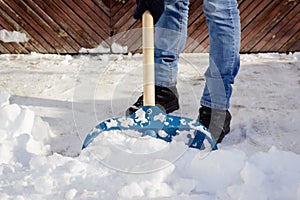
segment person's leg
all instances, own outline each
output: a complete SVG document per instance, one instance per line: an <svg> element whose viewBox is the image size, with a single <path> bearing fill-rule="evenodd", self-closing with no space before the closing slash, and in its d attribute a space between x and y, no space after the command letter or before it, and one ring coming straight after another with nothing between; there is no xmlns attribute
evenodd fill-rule
<svg viewBox="0 0 300 200"><path fill-rule="evenodd" d="M165 10L156 25L155 30L155 83L157 86L168 87L172 87L176 86L177 80L178 62L180 53L181 53L185 44L187 33L188 10L189 0L165 0Z"/></svg>
<svg viewBox="0 0 300 200"><path fill-rule="evenodd" d="M240 67L240 59L239 55L240 45L240 20L237 0L204 0L203 4L203 8L209 30L210 47L209 58L209 66L205 74L206 82L203 94L201 101L201 105L215 109L228 110L230 106L230 99L232 92L232 85Z"/></svg>
<svg viewBox="0 0 300 200"><path fill-rule="evenodd" d="M228 110L230 106L230 100L232 92L232 85L240 67L240 59L239 55L240 45L240 19L237 1L235 0L204 0L203 7L209 31L210 46L209 59L209 66L205 74L206 81L202 97L200 102L202 107L199 110L198 121L207 126L219 144L221 142L225 135L229 133L230 129L231 114Z"/></svg>
<svg viewBox="0 0 300 200"><path fill-rule="evenodd" d="M156 24L155 29L155 50L154 54L155 58L155 101L157 106L158 106L167 113L169 113L179 109L178 93L176 88L179 56L183 49L186 39L187 35L187 31L188 11L189 0L165 0L165 9L162 15ZM136 102L126 111L126 115L130 115L143 105L143 96L140 96Z"/></svg>

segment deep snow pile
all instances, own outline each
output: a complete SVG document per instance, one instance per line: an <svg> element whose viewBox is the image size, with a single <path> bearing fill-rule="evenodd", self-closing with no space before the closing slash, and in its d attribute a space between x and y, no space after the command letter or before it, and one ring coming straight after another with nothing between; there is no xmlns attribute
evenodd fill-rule
<svg viewBox="0 0 300 200"><path fill-rule="evenodd" d="M17 57L0 55L1 87L0 92L0 199L137 199L252 199L288 199L295 200L300 199L299 110L299 55L280 55L276 54L242 55L242 68L235 89L236 93L232 102L233 123L231 133L217 151L211 152L188 149L184 144L177 142L168 143L148 137L140 138L130 132L107 132L99 135L93 143L77 155L81 140L85 133L81 133L84 124L91 129L99 121L112 116L123 116L123 110L117 109L124 106L124 98L129 94L136 98L135 94L123 91L132 91L130 86L123 84L121 77L127 74L130 78L141 61L141 56L103 56L97 57L83 56L77 57L41 55L32 55ZM196 110L192 100L186 105L185 98L193 99L195 93L187 93L202 85L203 81L198 79L188 68L196 56L207 59L207 55L184 55L183 61L188 58L189 62L182 64L179 87L182 108L181 113L185 116L194 117ZM92 93L96 103L91 106L95 109L102 107L101 113L96 116L97 120L90 120L89 116L95 114L94 110L90 112L87 99L91 98L88 88L94 91L105 91L106 95ZM100 80L93 75L100 70L102 75ZM76 129L69 124L73 119L76 124ZM91 84L96 82L98 87L91 88Z"/></svg>
<svg viewBox="0 0 300 200"><path fill-rule="evenodd" d="M49 139L52 135L48 124L42 121L40 117L36 116L34 112L28 109L29 108L22 107L16 104L10 104L9 99L10 95L4 90L0 88L0 156L0 165L1 163L0 171L5 170L5 166L9 165L23 167L27 167L29 164L32 155L46 155L49 151L50 148L49 143Z"/></svg>

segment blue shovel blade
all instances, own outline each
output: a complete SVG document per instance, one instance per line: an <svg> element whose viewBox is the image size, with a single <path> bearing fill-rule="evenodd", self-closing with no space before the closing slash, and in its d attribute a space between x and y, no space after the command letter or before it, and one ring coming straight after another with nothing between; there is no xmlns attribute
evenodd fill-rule
<svg viewBox="0 0 300 200"><path fill-rule="evenodd" d="M173 138L181 134L184 134L185 142L188 146L192 148L196 148L201 150L205 149L216 150L217 146L215 141L211 133L201 123L191 119L183 117L168 115L156 106L144 106L129 116L118 118L109 119L98 124L86 137L83 144L82 149L86 148L98 135L105 131L118 130L134 130L139 132L143 136L151 136L156 138L161 139L167 142L171 142Z"/></svg>

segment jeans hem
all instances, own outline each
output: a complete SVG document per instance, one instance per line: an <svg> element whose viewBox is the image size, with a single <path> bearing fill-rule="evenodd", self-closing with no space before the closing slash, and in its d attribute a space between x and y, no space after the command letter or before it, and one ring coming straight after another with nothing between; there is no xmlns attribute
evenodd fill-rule
<svg viewBox="0 0 300 200"><path fill-rule="evenodd" d="M210 102L203 100L201 100L200 103L202 105L213 109L222 110L227 110L229 109L229 105L221 105Z"/></svg>
<svg viewBox="0 0 300 200"><path fill-rule="evenodd" d="M159 81L155 81L155 85L157 86L170 88L168 87L176 87L177 84L176 83L164 82Z"/></svg>

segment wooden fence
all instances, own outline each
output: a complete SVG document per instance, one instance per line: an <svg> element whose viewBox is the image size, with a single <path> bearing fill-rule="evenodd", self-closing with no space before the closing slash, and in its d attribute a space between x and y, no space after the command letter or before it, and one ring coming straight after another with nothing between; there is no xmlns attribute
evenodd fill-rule
<svg viewBox="0 0 300 200"><path fill-rule="evenodd" d="M128 51L134 52L139 51L141 44L141 23L131 18L135 8L135 0L0 0L0 53L28 53L33 52L44 53L75 54L82 52L83 48L88 49L95 48L100 45L105 48L110 48L112 44L116 44L128 47ZM241 52L289 52L300 51L300 0L239 0L239 8L241 13L242 41ZM203 0L190 0L190 4L188 30L188 39L184 51L187 52L208 52L209 48L209 41L205 19L202 9ZM26 34L27 42L4 42L3 37L13 31Z"/></svg>

